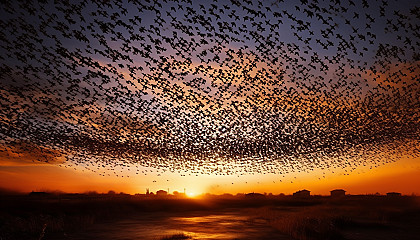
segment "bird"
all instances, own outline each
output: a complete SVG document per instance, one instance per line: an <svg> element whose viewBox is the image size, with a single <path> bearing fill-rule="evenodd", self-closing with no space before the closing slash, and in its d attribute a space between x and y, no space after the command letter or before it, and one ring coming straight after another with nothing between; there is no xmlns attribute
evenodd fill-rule
<svg viewBox="0 0 420 240"><path fill-rule="evenodd" d="M160 171L141 171L141 174L158 175L161 170L193 175L208 174L222 175L255 174L284 174L337 168L350 169L368 164L373 168L382 164L397 161L405 155L420 156L419 146L415 144L419 135L419 88L417 29L411 21L418 17L418 7L400 6L392 10L386 0L372 6L365 0L348 2L319 0L317 4L304 0L293 2L276 1L276 3L231 0L194 4L190 1L98 2L83 1L79 4L59 1L50 6L42 2L36 5L13 2L1 5L0 66L0 129L2 149L15 149L10 154L19 156L28 151L34 152L38 161L52 163L62 155L67 159L63 167L81 168L103 175L108 172L120 177L125 175L117 169L138 166Z"/></svg>

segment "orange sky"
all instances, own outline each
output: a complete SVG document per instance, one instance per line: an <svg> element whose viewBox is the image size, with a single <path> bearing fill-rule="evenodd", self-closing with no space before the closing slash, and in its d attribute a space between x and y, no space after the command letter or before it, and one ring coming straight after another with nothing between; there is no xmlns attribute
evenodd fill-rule
<svg viewBox="0 0 420 240"><path fill-rule="evenodd" d="M384 193L394 191L410 194L414 193L420 195L418 188L420 184L420 158L407 158L371 169L367 167L357 169L348 175L343 175L344 171L328 172L324 175L319 171L304 173L292 173L284 175L262 174L239 176L190 175L182 173L161 173L159 177L157 171L149 168L146 174L135 174L135 171L121 170L126 176L118 178L114 175L104 176L79 168L60 167L57 163L37 163L13 156L6 157L3 153L0 157L0 188L4 188L26 192L34 191L57 190L68 192L84 192L89 191L106 192L110 190L129 193L144 193L147 187L154 192L160 189L183 192L185 187L187 193L199 194L208 192L216 194L229 193L263 192L277 194L282 193L289 194L297 190L305 188L311 190L313 194L327 194L331 190L337 188L344 188L349 194Z"/></svg>
<svg viewBox="0 0 420 240"><path fill-rule="evenodd" d="M163 52L153 50L152 58L166 57L159 62L169 65L173 74L185 73L186 78L178 76L161 81L168 74L161 70L159 64L152 64L149 69L145 62L149 58L130 51L129 55L122 54L134 60L129 64L128 60L121 59L121 63L117 65L112 54L96 54L88 54L87 47L84 43L69 46L70 41L63 41L59 46L68 47L69 57L57 55L59 59L63 60L67 63L79 64L78 69L97 71L101 69L100 73L104 74L114 80L104 87L111 92L111 85L118 86L125 86L127 90L120 90L138 100L144 99L133 93L139 91L149 94L147 98L156 97L162 104L162 110L165 103L179 105L175 108L171 108L171 114L179 109L196 117L201 117L195 107L202 105L199 109L206 113L210 118L204 120L215 121L226 114L221 109L232 110L233 114L227 118L226 122L233 118L243 118L242 113L252 112L255 107L261 112L268 111L277 105L288 106L284 110L292 115L296 113L296 120L300 119L301 115L313 115L313 107L311 103L316 102L321 105L331 106L331 115L343 108L347 108L342 112L344 117L346 111L352 112L353 99L357 100L362 99L363 91L356 90L366 84L364 91L370 90L377 87L391 85L385 89L391 90L396 89L398 94L406 86L416 86L407 94L414 97L419 85L411 82L416 80L417 72L408 69L417 67L418 62L408 54L401 59L395 59L382 56L373 56L380 44L385 43L406 45L393 38L381 39L378 30L383 30L385 19L382 21L377 21L380 27L372 29L374 37L378 33L378 42L369 47L365 41L350 41L356 43L355 48L366 47L367 56L356 57L342 50L332 51L336 48L325 51L319 49L320 45L315 45L299 43L292 35L292 31L282 31L282 45L276 44L271 47L279 52L291 46L295 46L297 50L287 50L287 54L278 54L270 51L266 52L258 50L258 42L263 43L262 39L249 40L242 43L232 41L221 44L217 41L197 46L185 51L188 55L196 57L187 58L178 56L178 49L165 42L162 46L169 48ZM132 166L134 170L120 169L115 170L119 176L99 166L85 166L96 162L82 161L78 167L66 162L59 152L49 151L39 146L26 145L14 152L19 146L10 147L4 151L0 148L0 188L15 190L24 192L54 190L69 192L84 192L89 191L106 192L110 190L132 193L144 193L147 187L154 192L160 189L172 191L186 191L190 193L199 194L208 192L216 194L229 193L263 192L277 194L282 193L289 194L304 188L311 190L313 194L327 194L331 189L340 188L347 190L349 194L384 193L391 191L396 191L405 194L420 194L420 157L414 158L403 157L389 158L383 152L373 156L374 162L370 162L367 166L354 166L359 162L344 158L345 162L349 161L353 165L345 163L338 167L324 170L319 169L309 172L296 172L283 175L250 173L242 176L198 175L180 172L172 173L156 169ZM92 103L86 104L76 99L72 105L72 111L61 109L60 114L54 115L48 110L43 117L48 120L53 120L63 123L84 124L87 129L93 129L98 132L98 136L106 137L116 133L123 141L125 136L130 134L133 128L126 128L116 125L108 126L109 121L94 121L104 115L110 115L110 119L117 108L126 109L121 114L115 115L115 122L120 123L128 122L133 125L147 126L157 136L165 136L157 131L166 131L146 122L133 124L130 119L130 115L141 112L128 104L121 106L116 106L116 101L104 103L105 98L99 97ZM68 103L52 93L56 90L61 93L71 93L61 90L61 86L56 89L52 87L46 93L37 87L33 89L20 88L31 93L18 94L12 91L3 91L5 95L9 95L10 107L20 106L14 103L24 103L30 107L37 104L37 110L48 107L38 103L41 98L52 100L60 100L57 106L62 107ZM213 53L212 47L221 47L219 51L224 52L228 49L232 52L232 60L223 60L224 65L209 59L207 64L197 56L201 51ZM193 77L209 79L200 87L219 86L230 86L224 90L219 92L218 87L212 87L211 93L207 93L200 88L190 86L186 84L187 80ZM332 44L344 43L337 37L343 34L345 40L350 33L350 26L344 28L343 26L332 34L339 33L336 38L331 37ZM300 73L296 69L309 63L309 58L312 63L318 62L327 65L328 69L310 67ZM289 94L275 96L273 89L279 87L300 90ZM113 40L105 45L112 50L120 50L122 42ZM162 36L166 36L174 35L179 29L168 27L162 28ZM87 81L83 80L82 85L87 86L87 90L91 89L102 92L106 91ZM326 31L320 22L314 21L311 31ZM103 176L88 170L98 168L101 172L105 171L111 174ZM342 81L331 79L341 79L341 70L343 76L348 78L343 86L334 83ZM386 68L374 62L376 60L396 61L385 64ZM48 34L44 34L43 38L41 42L54 42ZM96 64L86 64L81 58L87 56ZM20 45L16 44L10 48L17 50L22 50L24 56L28 55L24 49L18 49ZM131 70L128 66L144 67L144 71ZM12 59L8 65L15 67L14 61L20 62L20 57ZM278 32L271 30L270 37L263 33L259 36L271 39L271 33L280 33L280 27ZM398 162L390 162L384 165L379 164L389 159L398 159ZM303 74L308 72L308 80L298 81ZM143 20L151 23L155 20L152 15ZM248 118L250 125L260 124L256 120ZM57 61L57 70L64 69L64 65ZM350 94L348 87L355 85L354 93ZM213 123L205 128L210 130L219 123ZM290 24L281 24L283 30L287 30ZM328 94L321 92L322 88L331 89ZM361 18L357 22L354 18L352 24L358 24L363 23ZM286 59L278 62L273 61L273 57ZM398 106L399 102L390 103L390 107ZM270 127L277 127L277 123L269 122ZM241 33L234 36L245 40ZM244 102L241 104L233 104L234 100ZM308 124L316 125L318 120L314 120ZM73 54L73 48L78 49L78 54ZM331 58L342 58L333 63ZM297 62L288 60L290 54L290 58L296 58ZM392 84L395 77L402 78ZM355 135L359 133L355 130L349 131ZM249 26L257 22L243 23ZM406 113L410 113L416 109L408 109ZM321 119L321 125L329 119ZM21 20L28 21L33 18L29 17ZM300 13L295 13L297 18L301 18ZM297 94L303 89L306 94ZM6 123L12 122L11 119L5 119ZM272 25L267 23L262 22L263 26ZM27 112L31 118L38 115L31 116L31 111ZM20 80L16 75L12 80ZM85 108L89 110L87 114L83 112ZM328 79L333 83L325 84ZM49 60L41 63L53 63ZM118 100L118 97L112 97L112 100ZM128 121L119 121L124 117ZM419 141L415 149L418 152ZM70 73L70 68L63 72ZM389 112L397 114L397 110ZM177 115L169 115L168 119ZM37 162L39 159L47 163ZM151 31L152 38L156 36ZM408 29L401 27L401 31ZM83 31L86 35L90 31ZM320 37L317 32L314 36ZM177 132L172 132L167 129L170 134ZM244 135L249 134L243 130ZM127 17L121 18L128 21ZM26 139L22 136L19 140ZM180 38L186 34L180 34ZM386 37L392 37L389 33ZM251 136L239 136L246 138ZM25 84L32 82L28 80ZM97 19L92 17L92 21ZM401 119L411 119L406 117ZM255 133L250 131L250 135ZM369 69L370 64L373 68ZM330 117L329 112L326 116ZM272 81L268 79L277 79ZM22 109L17 111L26 111Z"/></svg>

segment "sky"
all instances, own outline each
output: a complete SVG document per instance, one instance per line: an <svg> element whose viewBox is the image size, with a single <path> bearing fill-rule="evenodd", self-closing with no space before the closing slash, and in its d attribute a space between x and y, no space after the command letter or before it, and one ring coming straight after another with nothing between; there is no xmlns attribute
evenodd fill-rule
<svg viewBox="0 0 420 240"><path fill-rule="evenodd" d="M18 165L16 161L8 164L2 157L2 164L0 168L0 176L1 188L22 192L39 191L88 192L95 191L99 193L106 193L111 190L133 194L138 193L145 193L147 188L154 192L159 190L185 192L196 195L206 193L221 194L228 193L233 194L254 192L280 194L290 194L298 190L309 189L313 194L328 195L332 189L345 189L348 194L373 194L378 193L383 194L393 191L409 195L414 194L419 195L418 188L420 181L420 173L419 158L414 159L404 159L394 163L383 165L373 169L358 169L356 173L329 173L325 174L319 173L312 173L291 174L284 176L269 174L259 174L239 177L233 176L186 175L181 177L177 174L162 174L158 176L151 173L147 175L139 176L129 171L125 177L107 176L102 176L82 169L66 168L53 164L39 163L23 163Z"/></svg>
<svg viewBox="0 0 420 240"><path fill-rule="evenodd" d="M0 26L4 29L0 37L0 188L22 191L106 192L110 190L143 194L148 187L153 192L162 189L199 194L208 192L217 194L245 192L290 193L305 188L316 194L326 194L334 188L342 188L353 194L397 191L406 194L418 193L420 149L419 114L420 100L419 70L419 5L414 1L231 1L145 1L140 3L118 1L102 4L83 1L76 3L57 3L45 2L29 5L12 1L0 7Z"/></svg>

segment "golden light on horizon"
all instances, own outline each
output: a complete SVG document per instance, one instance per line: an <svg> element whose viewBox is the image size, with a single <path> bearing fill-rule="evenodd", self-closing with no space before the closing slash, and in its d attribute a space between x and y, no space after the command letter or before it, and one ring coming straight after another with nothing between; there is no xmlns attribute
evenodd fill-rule
<svg viewBox="0 0 420 240"><path fill-rule="evenodd" d="M394 190L409 194L416 191L417 174L420 170L419 112L418 55L407 53L416 46L410 42L417 36L407 27L415 17L417 5L387 7L407 12L407 17L391 16L367 8L360 20L339 10L350 8L349 13L361 10L343 3L342 8L331 8L341 26L324 29L331 16L326 11L313 18L309 14L313 5L286 3L285 7L244 4L267 20L248 19L249 10L235 4L220 8L220 18L209 22L220 28L203 28L202 23L181 18L182 14L191 15L192 19L199 19L219 6L215 4L194 4L182 3L176 8L164 1L159 8L169 10L163 17L151 10L156 6L143 7L131 2L87 15L84 22L69 23L74 33L70 35L63 25L62 15L77 19L87 11L98 8L93 4L86 4L83 11L67 13L63 4L39 8L33 16L25 8L15 7L3 12L5 32L15 37L0 38L1 46L11 53L5 58L0 56L1 74L0 103L0 187L24 192L43 190L74 192L109 192L143 193L147 188L155 192L163 189L181 192L191 198L207 193L215 194L256 192L291 193L305 187L314 193L325 194L332 188L345 188L351 193L359 193ZM125 14L107 19L98 16L121 8ZM37 20L50 16L48 8L60 14L45 25ZM384 179L397 177L398 186L383 185ZM111 32L106 26L114 25L132 30ZM28 50L14 40L19 36L27 40ZM151 15L143 20L137 16L143 9ZM392 22L404 22L398 30L387 25ZM14 25L19 22L34 26L28 28ZM242 23L234 12L248 20ZM180 25L192 31L186 35ZM369 188L364 185L367 180L373 182ZM366 29L353 27L365 25Z"/></svg>
<svg viewBox="0 0 420 240"><path fill-rule="evenodd" d="M194 192L188 192L186 193L187 197L192 198L196 197L198 195Z"/></svg>

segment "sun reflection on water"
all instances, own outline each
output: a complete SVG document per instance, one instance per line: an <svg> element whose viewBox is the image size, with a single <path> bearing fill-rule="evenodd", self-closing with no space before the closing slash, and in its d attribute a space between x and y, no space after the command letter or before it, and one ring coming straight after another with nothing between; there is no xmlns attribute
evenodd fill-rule
<svg viewBox="0 0 420 240"><path fill-rule="evenodd" d="M195 239L213 240L214 239L223 240L242 239L240 240L267 239L289 239L285 235L280 233L272 228L265 222L258 221L246 211L236 212L222 212L212 213L204 211L193 212L182 216L166 215L147 214L136 218L120 221L105 225L98 225L96 229L92 229L79 236L74 236L74 240L89 239L101 239L105 240L126 239L135 239L154 240L167 239L177 235L188 237Z"/></svg>

